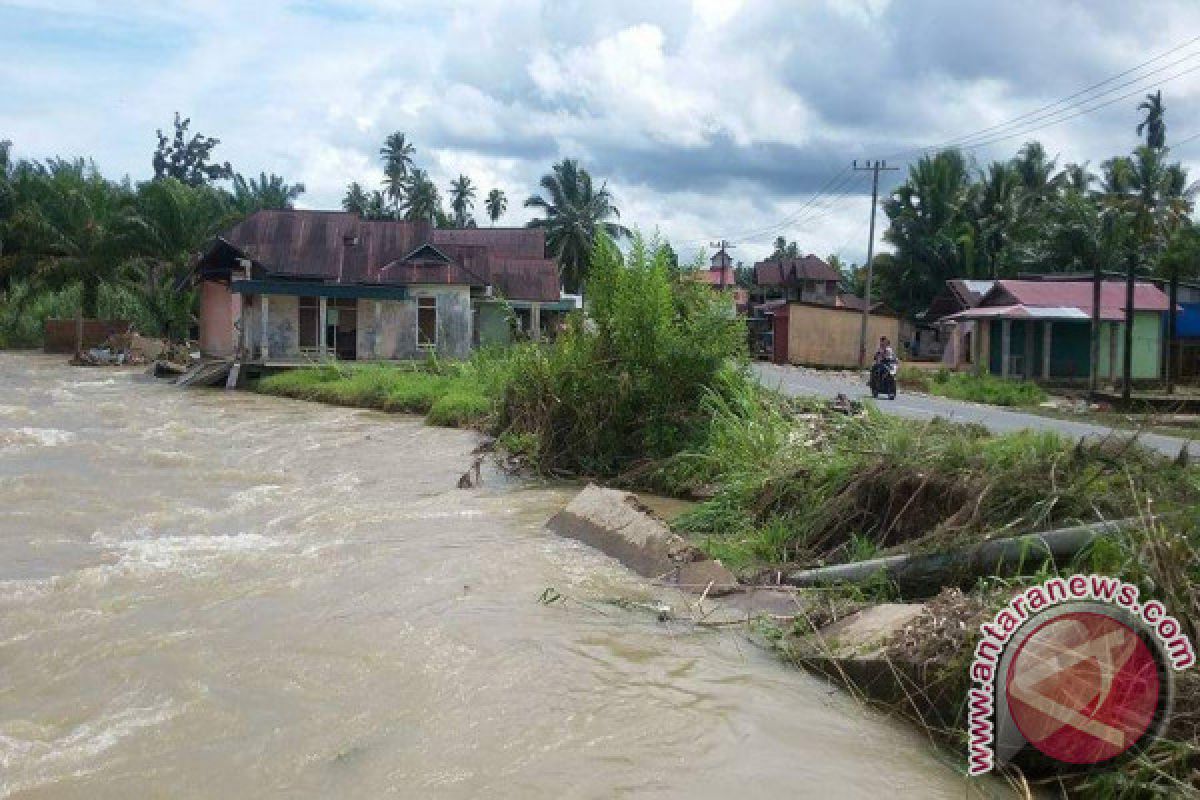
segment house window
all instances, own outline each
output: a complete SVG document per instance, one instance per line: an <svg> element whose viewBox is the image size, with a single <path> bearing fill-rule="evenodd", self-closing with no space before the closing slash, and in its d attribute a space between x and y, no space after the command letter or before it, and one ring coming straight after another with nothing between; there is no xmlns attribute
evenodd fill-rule
<svg viewBox="0 0 1200 800"><path fill-rule="evenodd" d="M319 324L319 300L315 297L299 297L298 340L299 348L317 348L319 340L318 332Z"/></svg>
<svg viewBox="0 0 1200 800"><path fill-rule="evenodd" d="M435 348L437 344L438 319L437 314L437 297L417 297L417 347L429 349Z"/></svg>

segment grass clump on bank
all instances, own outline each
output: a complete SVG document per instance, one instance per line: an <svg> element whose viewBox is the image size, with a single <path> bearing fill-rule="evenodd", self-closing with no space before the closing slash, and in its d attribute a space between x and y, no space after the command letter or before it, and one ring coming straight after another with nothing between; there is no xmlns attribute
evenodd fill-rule
<svg viewBox="0 0 1200 800"><path fill-rule="evenodd" d="M430 415L430 423L454 427L471 427L485 424L494 405L484 393L468 365L441 366L435 362L415 363L399 365L330 365L280 372L263 378L256 385L256 391L273 395L354 407Z"/></svg>
<svg viewBox="0 0 1200 800"><path fill-rule="evenodd" d="M933 372L915 367L902 367L897 377L899 385L906 388L959 400L1009 407L1035 406L1047 399L1045 391L1034 382L1002 378L982 373L963 373L940 369Z"/></svg>

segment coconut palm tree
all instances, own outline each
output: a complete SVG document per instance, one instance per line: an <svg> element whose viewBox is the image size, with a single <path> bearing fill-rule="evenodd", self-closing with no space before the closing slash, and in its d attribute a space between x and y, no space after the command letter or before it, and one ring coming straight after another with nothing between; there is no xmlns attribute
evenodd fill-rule
<svg viewBox="0 0 1200 800"><path fill-rule="evenodd" d="M368 194L358 182L353 182L348 185L344 196L341 203L342 207L345 211L353 212L365 217L367 212L370 199Z"/></svg>
<svg viewBox="0 0 1200 800"><path fill-rule="evenodd" d="M1059 176L1059 185L1078 193L1085 195L1090 192L1092 186L1097 180L1096 175L1088 169L1089 163L1085 162L1082 164L1070 163L1065 166Z"/></svg>
<svg viewBox="0 0 1200 800"><path fill-rule="evenodd" d="M139 186L133 201L115 227L122 253L131 255L120 271L120 280L139 300L158 328L157 334L168 337L186 336L196 302L195 293L184 288L194 258L211 238L243 213L242 208L231 207L223 194L204 186L192 188L172 179L144 183Z"/></svg>
<svg viewBox="0 0 1200 800"><path fill-rule="evenodd" d="M413 166L414 147L406 139L405 133L395 132L387 137L380 153L384 167L384 190L387 197L396 208L403 203L406 184Z"/></svg>
<svg viewBox="0 0 1200 800"><path fill-rule="evenodd" d="M973 223L973 231L970 240L974 248L973 261L984 269L972 269L969 263L965 274L982 278L985 271L987 277L1000 278L1006 262L1024 223L1025 217L1022 199L1022 179L1013 163L993 162L968 192L967 210Z"/></svg>
<svg viewBox="0 0 1200 800"><path fill-rule="evenodd" d="M1048 157L1042 143L1035 141L1029 141L1020 149L1012 164L1021 182L1027 203L1032 207L1037 206L1050 197L1058 188L1062 179L1055 171L1057 160Z"/></svg>
<svg viewBox="0 0 1200 800"><path fill-rule="evenodd" d="M525 207L539 210L544 216L531 220L528 226L545 229L547 248L559 264L561 278L566 291L577 292L586 280L588 267L597 232L604 232L614 239L630 236L629 230L614 220L621 216L605 183L595 189L591 175L573 159L565 159L552 166L552 171L541 178L540 184L547 196L532 195L524 203Z"/></svg>
<svg viewBox="0 0 1200 800"><path fill-rule="evenodd" d="M493 188L488 194L485 200L485 208L493 227L498 219L504 214L507 209L507 199L505 194L500 188Z"/></svg>
<svg viewBox="0 0 1200 800"><path fill-rule="evenodd" d="M971 230L964 214L969 198L970 175L966 161L959 150L945 150L935 154L924 156L909 168L908 179L882 203L890 224L883 237L894 247L894 252L875 261L880 293L900 311L914 313L925 309L933 297L944 288L946 280L969 274L967 252Z"/></svg>
<svg viewBox="0 0 1200 800"><path fill-rule="evenodd" d="M1145 99L1137 106L1138 110L1146 112L1142 120L1137 126L1136 131L1139 136L1145 133L1147 146L1156 150L1162 150L1166 144L1165 110L1162 100L1162 94L1159 90L1152 94L1147 94Z"/></svg>
<svg viewBox="0 0 1200 800"><path fill-rule="evenodd" d="M404 188L404 197L401 209L405 220L426 220L432 222L436 222L441 211L441 195L426 171L415 167L410 172Z"/></svg>
<svg viewBox="0 0 1200 800"><path fill-rule="evenodd" d="M1116 156L1101 163L1102 170L1101 187L1100 192L1106 202L1110 203L1116 202L1130 191L1133 181L1132 173L1133 169L1131 161L1127 156Z"/></svg>
<svg viewBox="0 0 1200 800"><path fill-rule="evenodd" d="M252 177L248 180L240 174L233 175L233 203L236 209L245 215L261 209L291 209L295 200L306 191L303 183L288 184L284 178L273 173L269 175L264 172L257 179Z"/></svg>
<svg viewBox="0 0 1200 800"><path fill-rule="evenodd" d="M471 215L476 194L476 189L469 177L461 173L456 180L452 180L449 191L451 208L454 214L453 221L454 226L460 228L473 226L474 221Z"/></svg>
<svg viewBox="0 0 1200 800"><path fill-rule="evenodd" d="M28 180L24 196L13 215L10 227L23 248L38 255L33 280L37 285L54 291L72 285L81 285L81 314L86 317L97 317L100 285L114 280L123 255L117 225L130 201L128 190L103 178L93 163L80 159L73 161L50 159L38 180Z"/></svg>

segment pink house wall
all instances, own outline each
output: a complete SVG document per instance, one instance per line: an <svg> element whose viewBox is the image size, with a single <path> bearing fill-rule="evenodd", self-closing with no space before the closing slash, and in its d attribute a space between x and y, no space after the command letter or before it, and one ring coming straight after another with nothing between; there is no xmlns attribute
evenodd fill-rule
<svg viewBox="0 0 1200 800"><path fill-rule="evenodd" d="M210 281L206 281L201 284L200 311L200 347L203 354L218 356L230 356L234 354L234 329L235 297L227 284Z"/></svg>

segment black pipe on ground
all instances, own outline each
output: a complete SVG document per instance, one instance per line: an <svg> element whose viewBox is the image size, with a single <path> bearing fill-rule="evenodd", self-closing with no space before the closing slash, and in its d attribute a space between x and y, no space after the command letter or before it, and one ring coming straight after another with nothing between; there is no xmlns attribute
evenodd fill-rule
<svg viewBox="0 0 1200 800"><path fill-rule="evenodd" d="M861 584L883 579L894 583L903 597L912 598L932 596L946 586L971 586L978 577L988 575L1013 575L1036 570L1048 562L1061 565L1069 561L1099 537L1119 532L1144 522L1140 517L1120 520L1100 522L984 542L974 546L943 553L903 554L788 573L783 578L784 583L796 587L811 588L841 584Z"/></svg>

